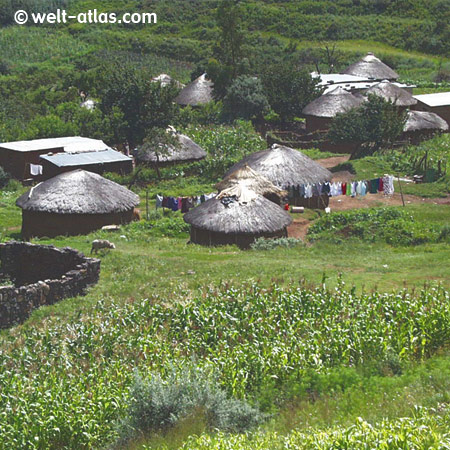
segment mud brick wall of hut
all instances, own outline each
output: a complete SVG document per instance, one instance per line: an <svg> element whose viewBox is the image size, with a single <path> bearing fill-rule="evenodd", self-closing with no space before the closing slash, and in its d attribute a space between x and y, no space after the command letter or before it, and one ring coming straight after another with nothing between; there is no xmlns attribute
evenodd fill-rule
<svg viewBox="0 0 450 450"><path fill-rule="evenodd" d="M11 279L12 284L0 288L0 329L25 321L34 309L44 305L50 305L62 299L85 294L87 287L98 282L100 270L100 263L99 259L87 258L75 250L68 248L59 249L52 246L43 246L17 242L0 244L0 279L5 278Z"/></svg>

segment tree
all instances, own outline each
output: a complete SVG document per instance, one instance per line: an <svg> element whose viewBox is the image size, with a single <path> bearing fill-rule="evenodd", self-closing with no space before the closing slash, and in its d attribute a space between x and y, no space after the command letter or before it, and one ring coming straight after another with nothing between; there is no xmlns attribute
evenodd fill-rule
<svg viewBox="0 0 450 450"><path fill-rule="evenodd" d="M328 135L328 139L335 144L352 142L357 143L359 148L353 155L353 157L358 157L370 154L382 147L387 147L391 146L402 132L406 121L407 113L399 111L398 107L393 103L371 93L366 101L360 107L338 115L333 119Z"/></svg>
<svg viewBox="0 0 450 450"><path fill-rule="evenodd" d="M243 54L244 33L242 27L242 13L240 5L240 0L222 0L217 8L216 19L217 24L220 30L219 38L214 47L214 57L208 62L207 69L208 75L214 83L214 90L217 98L222 98L226 95L226 91L236 77L244 73L249 63L244 59Z"/></svg>
<svg viewBox="0 0 450 450"><path fill-rule="evenodd" d="M265 68L262 74L262 81L265 93L272 109L279 115L283 122L290 120L295 117L300 115L304 107L313 100L321 95L322 89L317 86L317 81L313 79L307 70L298 68L286 62L271 65Z"/></svg>
<svg viewBox="0 0 450 450"><path fill-rule="evenodd" d="M264 93L264 89L260 80L254 77L245 76L241 76L236 78L229 88L223 102L225 115L233 119L238 118L250 119L256 117L261 117L269 108L269 104L267 98Z"/></svg>
<svg viewBox="0 0 450 450"><path fill-rule="evenodd" d="M117 66L108 69L108 74L103 84L104 86L101 96L100 108L107 117L118 110L122 113L125 138L131 149L142 143L146 135L151 128L167 128L175 118L178 112L178 107L173 101L179 91L174 83L164 87L159 83L151 82L151 76L145 72L135 68L118 64Z"/></svg>

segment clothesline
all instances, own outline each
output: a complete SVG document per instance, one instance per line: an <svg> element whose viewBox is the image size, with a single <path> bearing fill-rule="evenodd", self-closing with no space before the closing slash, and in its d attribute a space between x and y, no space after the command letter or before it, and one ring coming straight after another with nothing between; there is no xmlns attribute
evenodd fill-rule
<svg viewBox="0 0 450 450"><path fill-rule="evenodd" d="M192 208L199 205L212 198L214 198L218 195L215 193L208 194L203 194L199 196L192 196L176 197L168 196L156 195L156 209L161 208L167 208L176 211L181 210L182 213L186 213Z"/></svg>
<svg viewBox="0 0 450 450"><path fill-rule="evenodd" d="M392 195L394 192L394 177L390 175L385 176L369 180L365 180L345 182L330 182L310 184L292 185L284 185L283 189L287 191L289 199L300 198L306 198L317 197L323 195L327 195L330 197L345 195L354 197L357 196L364 196L368 194L384 193L384 195Z"/></svg>

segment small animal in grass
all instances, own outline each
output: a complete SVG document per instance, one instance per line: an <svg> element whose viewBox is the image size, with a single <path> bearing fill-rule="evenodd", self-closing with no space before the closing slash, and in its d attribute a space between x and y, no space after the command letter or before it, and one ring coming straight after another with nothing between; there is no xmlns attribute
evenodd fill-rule
<svg viewBox="0 0 450 450"><path fill-rule="evenodd" d="M97 250L106 249L114 249L116 248L114 244L107 240L103 240L97 239L92 242L91 253L96 253L99 251Z"/></svg>

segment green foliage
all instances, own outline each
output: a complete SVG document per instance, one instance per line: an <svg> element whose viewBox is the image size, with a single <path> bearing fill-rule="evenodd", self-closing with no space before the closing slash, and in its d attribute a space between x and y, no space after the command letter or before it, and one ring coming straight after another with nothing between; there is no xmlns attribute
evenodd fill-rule
<svg viewBox="0 0 450 450"><path fill-rule="evenodd" d="M360 107L354 108L347 112L338 114L333 120L328 135L328 139L335 144L348 143L358 143L360 148L354 156L360 156L372 153L382 147L389 147L403 131L404 125L406 121L406 112L400 113L394 104L376 95L369 95L367 101L363 103Z"/></svg>
<svg viewBox="0 0 450 450"><path fill-rule="evenodd" d="M202 415L209 430L217 429L230 432L243 432L253 428L260 423L263 417L258 410L243 401L230 398L219 386L215 378L211 375L210 371L193 366L188 366L181 370L171 369L164 379L157 371L144 378L140 375L136 374L131 390L127 417L122 423L122 435L132 439L137 435L166 431L191 415L197 416L197 421Z"/></svg>
<svg viewBox="0 0 450 450"><path fill-rule="evenodd" d="M308 233L310 240L314 241L326 239L338 243L342 243L348 238L357 238L367 242L373 242L382 241L394 246L403 245L417 245L436 241L439 234L438 230L423 223L416 223L411 215L399 208L372 208L370 209L354 210L324 215L309 228Z"/></svg>
<svg viewBox="0 0 450 450"><path fill-rule="evenodd" d="M0 189L4 188L9 182L11 178L10 174L8 174L0 165Z"/></svg>
<svg viewBox="0 0 450 450"><path fill-rule="evenodd" d="M271 239L259 238L251 245L251 249L260 251L271 250L279 247L282 248L292 248L299 245L303 245L303 241L301 239L291 238L285 238Z"/></svg>
<svg viewBox="0 0 450 450"><path fill-rule="evenodd" d="M321 95L322 90L317 86L315 81L307 70L300 70L294 65L292 61L284 61L286 62L269 65L263 69L262 77L262 81L270 106L280 117L284 121L288 120L300 115L304 107L313 100Z"/></svg>
<svg viewBox="0 0 450 450"><path fill-rule="evenodd" d="M223 101L224 105L224 113L229 117L233 119L239 118L248 119L255 118L260 118L264 113L268 111L269 105L268 101L264 93L262 84L260 80L253 77L245 76L240 76L234 80L228 89Z"/></svg>
<svg viewBox="0 0 450 450"><path fill-rule="evenodd" d="M39 326L24 327L1 335L0 380L2 388L0 407L4 414L0 415L0 446L27 448L71 448L98 447L117 437L113 423L126 415L133 369L163 373L169 365L182 366L195 357L199 367L214 367L219 377L218 382L230 397L252 397L269 386L300 382L311 370L325 375L331 367L358 366L384 361L394 353L403 361L426 358L447 344L450 336L449 293L440 287L413 293L404 290L389 294L372 293L356 294L341 285L335 291L311 290L293 287L285 289L277 284L266 290L255 285L236 289L225 286L203 290L187 298L175 293L176 302L169 304L163 299L130 299L122 305L106 297L87 310L80 302L79 310L70 321L50 318ZM119 261L121 280L127 275Z"/></svg>
<svg viewBox="0 0 450 450"><path fill-rule="evenodd" d="M424 450L432 448L444 448L450 445L447 422L450 418L449 408L443 404L440 412L433 409L417 408L413 417L393 420L383 420L374 424L370 423L359 417L350 426L336 426L323 430L309 429L302 431L295 430L285 435L275 431L268 433L259 433L247 435L230 435L219 433L214 435L206 434L191 437L179 450L186 450L193 448L200 450L223 450L232 448L234 450L283 450L289 448L304 450L312 449L331 450L338 448L356 449L375 448L394 450L405 448L413 448L419 450ZM166 450L167 446L161 449Z"/></svg>
<svg viewBox="0 0 450 450"><path fill-rule="evenodd" d="M123 121L121 125L124 130L124 136L132 149L137 144L141 144L151 128L159 128L166 129L173 121L179 108L173 101L178 91L174 84L164 87L159 83L152 83L148 73L117 63L114 67L105 67L104 70L106 74L101 95L102 100L100 106L103 112L108 115L114 113L114 107L122 113Z"/></svg>

